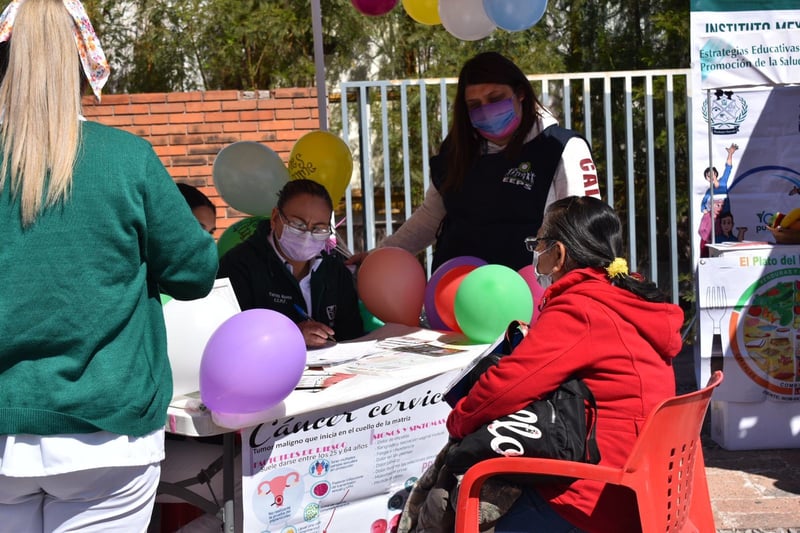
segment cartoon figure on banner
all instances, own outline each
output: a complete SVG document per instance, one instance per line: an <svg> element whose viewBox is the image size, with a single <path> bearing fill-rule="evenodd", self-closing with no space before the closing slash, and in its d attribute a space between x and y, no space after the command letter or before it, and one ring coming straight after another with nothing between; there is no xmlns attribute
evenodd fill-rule
<svg viewBox="0 0 800 533"><path fill-rule="evenodd" d="M698 231L701 238L700 251L701 257L708 257L708 252L706 245L711 242L711 234L713 230L716 236L722 234L719 217L722 212L730 212L730 204L727 198L728 182L732 171L733 155L738 149L738 144L733 143L726 149L727 155L724 171L721 178L715 166L704 169L704 177L709 184L701 203L701 211L702 215ZM713 192L714 206L710 205ZM714 223L712 227L712 207Z"/></svg>
<svg viewBox="0 0 800 533"><path fill-rule="evenodd" d="M293 471L286 475L281 475L265 481L259 484L258 489L258 493L261 495L267 495L272 494L274 498L273 506L282 507L284 500L283 494L285 489L300 481L299 473Z"/></svg>
<svg viewBox="0 0 800 533"><path fill-rule="evenodd" d="M728 190L728 181L731 175L733 160L733 155L739 148L737 144L733 143L726 149L727 157L722 177L720 177L716 167L709 167L704 170L704 178L709 184L709 188L705 193L701 205L701 213L705 214L710 211L709 203L711 199L712 191L715 196L726 195ZM730 210L728 202L722 208L726 211Z"/></svg>
<svg viewBox="0 0 800 533"><path fill-rule="evenodd" d="M320 477L328 473L330 469L330 463L325 459L319 459L312 463L309 469L310 474L315 477Z"/></svg>
<svg viewBox="0 0 800 533"><path fill-rule="evenodd" d="M733 231L735 226L733 214L729 211L722 211L718 217L718 229L715 235L715 242L719 243L728 242L740 242L744 240L745 232L749 229L746 227L736 227L736 234L734 235Z"/></svg>
<svg viewBox="0 0 800 533"><path fill-rule="evenodd" d="M301 508L302 501L305 490L303 481L299 473L293 469L279 469L270 472L260 481L253 496L253 509L257 517L263 524L278 525L287 523L297 510Z"/></svg>

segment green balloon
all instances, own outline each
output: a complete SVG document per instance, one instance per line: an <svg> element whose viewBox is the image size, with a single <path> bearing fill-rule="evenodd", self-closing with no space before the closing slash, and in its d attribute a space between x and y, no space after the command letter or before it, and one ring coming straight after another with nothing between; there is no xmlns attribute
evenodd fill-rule
<svg viewBox="0 0 800 533"><path fill-rule="evenodd" d="M220 258L228 251L251 236L255 231L259 223L264 220L269 220L269 217L263 216L251 216L238 221L226 229L217 241L218 257Z"/></svg>
<svg viewBox="0 0 800 533"><path fill-rule="evenodd" d="M455 318L462 332L471 340L482 343L491 343L504 333L510 322L515 320L530 322L533 311L533 299L531 291L526 281L519 273L503 265L491 264L478 267L464 277L456 292L454 307Z"/></svg>
<svg viewBox="0 0 800 533"><path fill-rule="evenodd" d="M365 332L370 332L375 330L385 325L385 323L380 320L371 313L366 307L360 299L358 304Z"/></svg>

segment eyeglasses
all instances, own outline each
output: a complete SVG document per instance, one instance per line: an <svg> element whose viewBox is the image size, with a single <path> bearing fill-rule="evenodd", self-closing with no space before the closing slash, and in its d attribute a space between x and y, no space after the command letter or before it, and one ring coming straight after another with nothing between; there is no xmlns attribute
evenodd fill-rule
<svg viewBox="0 0 800 533"><path fill-rule="evenodd" d="M326 240L331 236L332 230L329 224L323 224L315 225L309 228L308 224L302 221L293 220L289 220L283 212L279 208L278 212L281 219L287 229L291 232L300 235L307 232L310 233L312 238L316 240Z"/></svg>
<svg viewBox="0 0 800 533"><path fill-rule="evenodd" d="M552 242L553 239L543 238L527 237L524 242L528 251L533 252L536 250L540 243Z"/></svg>

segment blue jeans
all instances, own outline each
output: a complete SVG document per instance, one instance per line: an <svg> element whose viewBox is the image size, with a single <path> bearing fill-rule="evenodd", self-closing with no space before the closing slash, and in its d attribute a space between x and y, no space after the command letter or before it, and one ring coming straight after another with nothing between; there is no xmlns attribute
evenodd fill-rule
<svg viewBox="0 0 800 533"><path fill-rule="evenodd" d="M532 488L524 488L522 493L506 514L499 519L495 528L495 533L581 533L581 530L569 523L563 518Z"/></svg>

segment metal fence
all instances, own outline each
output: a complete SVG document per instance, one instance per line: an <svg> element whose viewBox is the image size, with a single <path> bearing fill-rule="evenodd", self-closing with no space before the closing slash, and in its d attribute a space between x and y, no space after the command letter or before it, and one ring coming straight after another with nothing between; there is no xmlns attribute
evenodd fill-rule
<svg viewBox="0 0 800 533"><path fill-rule="evenodd" d="M689 201L691 168L690 73L688 69L536 75L529 76L539 100L551 110L562 126L576 130L589 140L597 166L604 200L616 208L624 224L630 266L656 281L677 303L683 286L691 286L680 274L692 272ZM453 78L342 82L338 99L342 121L331 128L339 129L359 162L340 214L346 216L346 227L342 231L352 252L375 248L383 236L392 233L421 202L429 181L428 161L446 134L457 80ZM432 254L429 248L423 258L429 269Z"/></svg>

